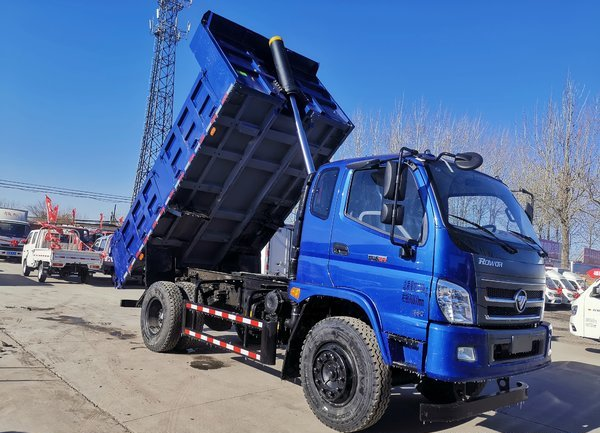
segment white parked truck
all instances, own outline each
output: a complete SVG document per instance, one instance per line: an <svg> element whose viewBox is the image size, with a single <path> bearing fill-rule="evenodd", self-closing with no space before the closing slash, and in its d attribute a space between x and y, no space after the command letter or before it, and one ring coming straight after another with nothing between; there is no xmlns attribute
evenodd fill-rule
<svg viewBox="0 0 600 433"><path fill-rule="evenodd" d="M570 332L574 335L591 339L600 340L600 280L597 280L594 284L590 285L580 297L573 302L571 311L570 326Z"/></svg>
<svg viewBox="0 0 600 433"><path fill-rule="evenodd" d="M6 258L17 257L21 257L24 243L27 236L30 230L29 224L27 220L28 212L23 210L4 208L0 208L0 257Z"/></svg>
<svg viewBox="0 0 600 433"><path fill-rule="evenodd" d="M77 274L83 284L87 281L91 272L100 271L102 264L102 257L100 252L84 250L85 246L80 239L77 231L70 229L63 229L59 227L50 227L31 231L23 248L22 265L23 276L28 276L32 270L37 270L38 281L44 282L49 274L56 273L65 278L72 274Z"/></svg>

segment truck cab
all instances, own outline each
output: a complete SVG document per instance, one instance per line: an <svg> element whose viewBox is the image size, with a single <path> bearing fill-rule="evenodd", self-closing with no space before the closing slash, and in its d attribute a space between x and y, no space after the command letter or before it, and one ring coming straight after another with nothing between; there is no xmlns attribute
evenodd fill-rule
<svg viewBox="0 0 600 433"><path fill-rule="evenodd" d="M406 159L406 178L401 202L401 218L394 227L382 221L382 214L390 210L384 194L386 169L397 156L340 161L322 166L316 175L306 203L296 277L290 283L290 294L300 305L307 304L307 308L334 309L343 300L360 311L374 328L386 363L434 379L452 382L482 380L529 371L545 366L550 360L550 325L543 323L545 278L542 250L528 218L508 188L500 181L477 171L460 169L450 158L436 158L426 154Z"/></svg>

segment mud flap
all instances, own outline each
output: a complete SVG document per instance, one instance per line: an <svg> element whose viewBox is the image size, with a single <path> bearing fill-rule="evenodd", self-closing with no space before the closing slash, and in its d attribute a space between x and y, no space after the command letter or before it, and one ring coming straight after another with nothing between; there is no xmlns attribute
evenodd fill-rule
<svg viewBox="0 0 600 433"><path fill-rule="evenodd" d="M516 382L516 386L512 388L500 391L493 395L483 396L460 402L445 404L426 404L424 403L420 405L420 419L423 423L444 422L451 422L475 416L485 412L520 403L528 399L528 385L523 382Z"/></svg>

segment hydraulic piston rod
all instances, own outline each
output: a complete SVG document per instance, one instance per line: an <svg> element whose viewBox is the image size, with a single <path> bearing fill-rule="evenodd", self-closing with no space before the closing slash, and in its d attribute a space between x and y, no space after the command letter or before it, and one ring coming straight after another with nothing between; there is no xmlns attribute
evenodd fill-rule
<svg viewBox="0 0 600 433"><path fill-rule="evenodd" d="M275 67L280 85L288 97L293 113L298 137L306 167L308 174L314 173L315 169L307 138L302 123L302 119L300 115L296 98L300 91L294 80L284 44L280 36L275 36L270 39L269 44L273 57Z"/></svg>

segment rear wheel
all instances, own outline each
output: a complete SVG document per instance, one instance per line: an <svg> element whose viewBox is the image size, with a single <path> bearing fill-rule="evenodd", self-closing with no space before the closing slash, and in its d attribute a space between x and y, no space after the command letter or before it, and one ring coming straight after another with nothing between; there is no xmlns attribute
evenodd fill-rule
<svg viewBox="0 0 600 433"><path fill-rule="evenodd" d="M47 270L45 267L43 262L39 262L38 267L38 271L37 278L40 283L46 282L45 281L47 277Z"/></svg>
<svg viewBox="0 0 600 433"><path fill-rule="evenodd" d="M172 350L180 340L181 334L182 313L183 307L183 298L179 288L173 282L159 281L152 284L145 293L141 309L141 331L144 342L149 349L156 352L166 352Z"/></svg>
<svg viewBox="0 0 600 433"><path fill-rule="evenodd" d="M311 330L304 341L301 357L301 377L305 397L311 409L320 421L331 428L343 432L353 432L368 428L379 420L388 406L391 390L391 370L383 361L376 337L371 327L359 319L348 317L331 317L318 322Z"/></svg>
<svg viewBox="0 0 600 433"><path fill-rule="evenodd" d="M22 264L22 272L23 276L29 276L31 271L31 268L27 266L27 260L24 256Z"/></svg>
<svg viewBox="0 0 600 433"><path fill-rule="evenodd" d="M455 383L440 381L424 377L417 387L417 390L428 400L433 403L438 404L454 403L460 401L465 401L479 396L485 387L486 382L479 382Z"/></svg>
<svg viewBox="0 0 600 433"><path fill-rule="evenodd" d="M90 275L89 270L85 268L84 269L80 269L78 273L80 280L80 282L85 284L86 283L89 281Z"/></svg>

